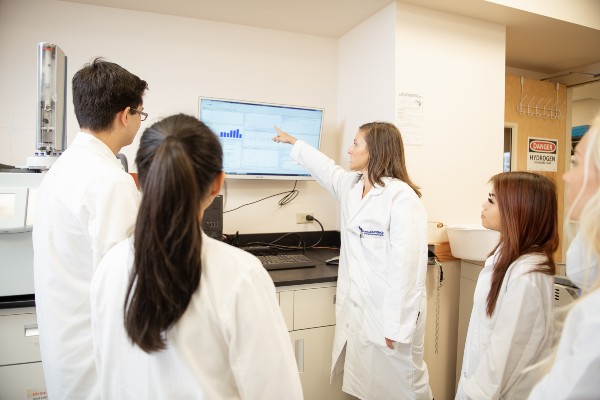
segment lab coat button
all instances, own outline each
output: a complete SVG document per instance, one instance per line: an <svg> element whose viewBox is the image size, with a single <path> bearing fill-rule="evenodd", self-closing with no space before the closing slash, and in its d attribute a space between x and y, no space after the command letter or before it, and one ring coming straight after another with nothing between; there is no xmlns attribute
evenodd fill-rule
<svg viewBox="0 0 600 400"><path fill-rule="evenodd" d="M346 328L349 328L349 323L347 323L346 326Z"/></svg>

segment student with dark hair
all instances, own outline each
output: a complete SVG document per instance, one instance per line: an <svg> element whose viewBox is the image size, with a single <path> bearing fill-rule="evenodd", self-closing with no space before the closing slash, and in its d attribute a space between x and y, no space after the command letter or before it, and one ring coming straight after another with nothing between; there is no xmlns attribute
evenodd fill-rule
<svg viewBox="0 0 600 400"><path fill-rule="evenodd" d="M526 172L509 172L498 174L491 178L492 189L487 200L483 205L482 222L484 227L501 232L499 243L486 262L476 284L473 307L466 340L460 381L456 395L456 399L506 399L521 398L518 394L529 390L519 386L530 383L518 380L525 368L543 359L548 353L551 345L553 301L553 276L556 270L553 255L558 246L557 199L555 184L547 178L538 174Z"/></svg>
<svg viewBox="0 0 600 400"><path fill-rule="evenodd" d="M423 359L424 334L427 304L425 282L427 263L427 219L418 188L409 178L405 164L404 149L401 134L393 124L382 122L371 122L360 127L349 150L351 171L344 170L322 153L278 128L273 141L292 144L291 157L307 169L315 179L341 203L341 245L336 300L336 326L332 357L332 376L344 370L342 391L362 399L431 399L427 367Z"/></svg>
<svg viewBox="0 0 600 400"><path fill-rule="evenodd" d="M99 397L93 354L90 319L89 285L100 260L109 248L127 236L134 223L139 201L139 193L131 176L124 171L121 162L115 157L121 148L131 143L147 114L143 112L143 98L148 83L116 64L97 58L77 72L72 80L73 103L80 130L70 146L53 165L42 181L37 196L37 208L33 233L35 294L41 353L48 394L51 399L94 399Z"/></svg>
<svg viewBox="0 0 600 400"><path fill-rule="evenodd" d="M182 398L227 399L302 399L302 391L290 339L276 298L274 284L259 260L248 253L208 237L201 229L203 212L220 192L225 178L222 168L222 150L217 136L197 118L180 114L168 117L154 124L143 133L136 159L142 196L134 235L117 244L106 254L92 282L91 301L96 364L99 372L102 397L109 399L178 399Z"/></svg>

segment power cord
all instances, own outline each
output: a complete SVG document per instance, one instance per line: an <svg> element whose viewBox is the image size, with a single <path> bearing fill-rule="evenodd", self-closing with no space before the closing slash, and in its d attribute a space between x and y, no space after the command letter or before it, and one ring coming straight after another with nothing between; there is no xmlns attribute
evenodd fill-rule
<svg viewBox="0 0 600 400"><path fill-rule="evenodd" d="M299 192L296 187L298 181L296 179L293 189L289 191L282 192L268 196L253 202L247 203L230 210L224 211L223 210L223 214L235 211L243 207L257 203L276 196L280 195L285 194L285 196L279 200L278 205L283 206L288 204L296 198Z"/></svg>
<svg viewBox="0 0 600 400"><path fill-rule="evenodd" d="M284 234L270 242L251 242L244 244L244 247L249 246L267 246L273 249L278 250L288 251L295 250L302 250L304 253L306 249L315 248L322 240L324 236L324 228L321 222L309 213L306 217L306 220L311 222L314 221L318 223L321 229L321 234L319 238L315 243L311 245L307 245L305 240L304 242L301 236L297 233L293 232ZM298 238L298 245L281 245L276 243L289 236L294 236ZM235 237L230 239L234 239L237 243L238 236L238 232L236 232Z"/></svg>
<svg viewBox="0 0 600 400"><path fill-rule="evenodd" d="M309 214L307 215L306 216L306 220L311 222L314 221L318 223L321 229L321 235L317 242L312 245L306 247L309 248L313 248L317 246L322 240L324 236L324 228L321 222L313 216Z"/></svg>

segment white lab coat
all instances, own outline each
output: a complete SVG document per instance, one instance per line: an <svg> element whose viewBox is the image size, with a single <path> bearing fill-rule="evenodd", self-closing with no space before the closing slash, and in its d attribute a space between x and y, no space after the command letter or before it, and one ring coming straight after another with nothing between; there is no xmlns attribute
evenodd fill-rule
<svg viewBox="0 0 600 400"><path fill-rule="evenodd" d="M320 152L301 141L296 141L290 156L309 171L313 177L341 203L341 248L336 297L336 327L332 358L332 376L344 369L343 390L362 399L431 399L427 368L423 360L423 348L426 311L427 226L425 210L415 192L405 183L397 179L384 178L385 187L377 185L362 199L363 181L358 173L346 171ZM386 346L385 337L397 342L392 350Z"/></svg>
<svg viewBox="0 0 600 400"><path fill-rule="evenodd" d="M34 264L34 277L37 317L40 336L40 346L47 389L50 399L91 399L99 397L93 354L90 319L89 288L93 273L101 258L110 247L127 236L135 221L140 196L132 177L124 172L120 162L106 145L91 134L80 132L71 145L60 157L46 174L39 188L33 232Z"/></svg>
<svg viewBox="0 0 600 400"><path fill-rule="evenodd" d="M497 252L487 259L476 284L473 306L466 340L460 381L456 396L457 400L470 399L523 399L518 393L527 392L529 388L518 387L528 382L519 380L520 375L526 367L538 362L548 355L551 345L553 301L553 276L537 272L529 272L548 259L543 254L528 254L520 257L509 267L503 280L493 315L489 318L486 313L487 298L491 285L494 260Z"/></svg>
<svg viewBox="0 0 600 400"><path fill-rule="evenodd" d="M566 399L600 399L600 290L594 290L578 301L573 307L567 316L557 350L553 365L550 370L533 389L530 395L529 400Z"/></svg>
<svg viewBox="0 0 600 400"><path fill-rule="evenodd" d="M107 253L93 279L91 292L92 320L96 363L99 371L102 399L197 399L220 400L232 399L265 400L302 400L303 394L289 334L277 301L273 282L261 263L252 255L202 234L202 271L199 289L194 293L186 310L180 319L167 334L168 347L163 351L147 354L128 340L123 322L123 308L129 276L133 261L132 239L124 240Z"/></svg>

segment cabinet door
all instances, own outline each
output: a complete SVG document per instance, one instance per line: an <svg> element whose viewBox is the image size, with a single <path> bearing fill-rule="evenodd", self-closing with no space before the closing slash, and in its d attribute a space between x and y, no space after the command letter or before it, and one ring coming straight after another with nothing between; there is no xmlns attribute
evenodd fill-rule
<svg viewBox="0 0 600 400"><path fill-rule="evenodd" d="M456 383L458 384L461 372L464 349L469 322L473 305L473 298L475 290L476 282L461 275L460 282L459 318L458 327L457 352L456 379Z"/></svg>
<svg viewBox="0 0 600 400"><path fill-rule="evenodd" d="M294 298L293 329L295 330L335 325L335 300L336 286L315 288L294 291Z"/></svg>
<svg viewBox="0 0 600 400"><path fill-rule="evenodd" d="M5 366L0 367L0 400L24 399L34 399L39 400L48 398L45 394L46 390L41 361L33 363Z"/></svg>
<svg viewBox="0 0 600 400"><path fill-rule="evenodd" d="M341 388L342 382L342 374L337 375L333 382L330 385L330 376L331 356L335 326L324 327L290 332L292 343L294 347L305 400L325 400L352 399L352 397L342 392Z"/></svg>

